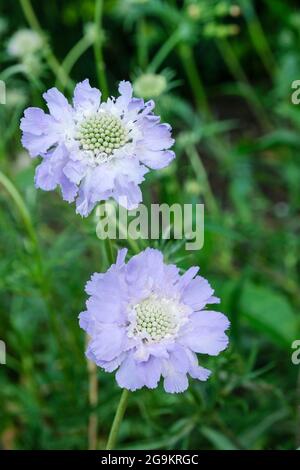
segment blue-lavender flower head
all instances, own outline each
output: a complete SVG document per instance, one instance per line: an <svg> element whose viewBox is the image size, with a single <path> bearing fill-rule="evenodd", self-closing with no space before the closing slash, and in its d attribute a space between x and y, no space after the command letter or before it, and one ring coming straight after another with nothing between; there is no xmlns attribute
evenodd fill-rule
<svg viewBox="0 0 300 470"><path fill-rule="evenodd" d="M206 381L211 371L199 366L196 352L216 356L228 346L228 340L225 331L229 326L229 320L221 313L205 309L206 305L219 302L207 280L197 274L199 268L193 266L183 275L179 275L179 269L174 265L164 264L162 252L149 248L135 256L125 263L126 249L119 251L116 263L112 265L106 273L94 273L86 286L86 291L89 296L85 311L80 314L80 326L88 333L90 340L86 353L89 359L108 372L116 371L116 380L120 387L133 391L143 387L156 388L162 376L165 391L169 393L177 393L185 391L188 387L188 375L195 379Z"/></svg>
<svg viewBox="0 0 300 470"><path fill-rule="evenodd" d="M91 87L88 80L84 80L75 87L72 105L56 88L52 88L43 95L49 110L47 115L42 109L34 107L27 108L21 121L22 143L32 157L42 156L42 163L36 168L35 186L47 191L54 190L57 186L61 188L63 199L71 203L76 199L76 212L86 217L98 202L111 197L129 209L135 208L142 200L142 194L139 186L148 170L165 168L174 158L174 152L169 150L175 141L171 138L171 125L160 123L160 117L153 114L154 101L145 102L132 96L132 85L128 82L122 81L119 85L120 97L110 98L105 102L101 102L101 94L99 90Z"/></svg>

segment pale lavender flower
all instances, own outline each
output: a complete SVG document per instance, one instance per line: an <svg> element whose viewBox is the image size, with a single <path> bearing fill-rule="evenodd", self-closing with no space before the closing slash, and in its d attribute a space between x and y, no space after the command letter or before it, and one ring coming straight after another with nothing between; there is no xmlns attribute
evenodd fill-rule
<svg viewBox="0 0 300 470"><path fill-rule="evenodd" d="M126 265L125 258L127 250L123 249L119 251L116 263L112 265L106 273L94 273L86 286L86 291L89 295L85 311L80 314L80 326L88 333L90 340L86 354L89 359L108 372L116 371L116 380L120 387L132 390L139 389L143 387L156 388L161 377L163 377L165 391L171 393L184 392L188 386L188 375L203 382L211 375L209 370L199 366L196 352L216 356L228 346L228 339L224 332L229 326L229 321L223 314L205 309L205 305L219 302L206 279L197 275L198 267L192 267L183 275L179 275L179 269L174 265L164 264L162 252L149 248L135 256Z"/></svg>
<svg viewBox="0 0 300 470"><path fill-rule="evenodd" d="M36 170L35 183L37 187L48 191L60 186L64 200L72 203L76 198L76 212L86 217L98 202L112 197L129 209L136 208L142 198L140 185L149 169L160 169L168 165L174 159L174 153L169 149L174 142L171 136L171 126L160 123L160 118L153 114L154 101L145 102L132 96L132 85L128 82L122 81L119 86L120 97L110 98L105 102L101 102L101 94L99 90L91 87L87 79L75 86L72 106L56 88L49 89L43 96L47 104L50 114L46 114L42 109L31 107L25 110L24 116L21 121L21 128L23 132L22 143L32 157L41 156L43 160Z"/></svg>

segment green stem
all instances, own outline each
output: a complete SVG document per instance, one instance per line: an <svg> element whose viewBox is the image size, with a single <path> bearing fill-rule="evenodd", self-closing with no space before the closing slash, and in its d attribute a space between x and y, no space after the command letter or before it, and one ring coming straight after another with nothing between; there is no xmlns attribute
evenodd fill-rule
<svg viewBox="0 0 300 470"><path fill-rule="evenodd" d="M252 1L246 0L242 0L241 4L244 15L246 19L249 34L255 49L261 60L266 70L272 79L277 66L276 62L265 34L262 26L258 17L254 6Z"/></svg>
<svg viewBox="0 0 300 470"><path fill-rule="evenodd" d="M198 70L193 51L190 45L183 43L179 45L178 51L193 93L198 111L203 115L204 114L207 121L212 122L214 121L213 114L209 104L202 79ZM226 142L221 141L213 136L209 138L211 144L210 149L215 156L219 159L225 161L227 158L228 151Z"/></svg>
<svg viewBox="0 0 300 470"><path fill-rule="evenodd" d="M60 82L64 87L70 84L70 79L63 69L52 51L48 43L43 49L44 55L52 72L57 76ZM19 0L25 17L28 23L33 30L37 32L40 36L44 38L45 42L48 41L46 37L35 14L30 0Z"/></svg>
<svg viewBox="0 0 300 470"><path fill-rule="evenodd" d="M155 73L161 64L166 58L170 53L178 44L180 42L181 36L178 30L176 30L161 47L153 59L148 67L148 71L154 73Z"/></svg>
<svg viewBox="0 0 300 470"><path fill-rule="evenodd" d="M148 62L148 49L146 33L146 25L145 20L146 19L142 18L138 21L137 30L137 43L138 49L137 47L138 62L141 69L144 70L146 69Z"/></svg>
<svg viewBox="0 0 300 470"><path fill-rule="evenodd" d="M120 427L127 405L129 395L129 391L125 389L124 389L122 393L116 413L114 419L109 435L106 447L106 450L113 450L115 447Z"/></svg>
<svg viewBox="0 0 300 470"><path fill-rule="evenodd" d="M6 68L0 75L1 80L5 81L12 76L17 74L20 73L25 74L25 69L23 64L17 64Z"/></svg>
<svg viewBox="0 0 300 470"><path fill-rule="evenodd" d="M34 248L34 252L36 257L37 264L39 268L39 274L42 270L41 265L41 255L39 246L37 238L31 219L30 215L24 202L20 194L16 188L10 180L0 171L0 182L10 196L14 202L17 209L20 215L26 230Z"/></svg>
<svg viewBox="0 0 300 470"><path fill-rule="evenodd" d="M44 88L41 81L28 72L24 64L18 64L9 67L4 70L0 75L0 79L4 81L8 80L11 77L18 74L22 74L35 86L37 90L43 90Z"/></svg>
<svg viewBox="0 0 300 470"><path fill-rule="evenodd" d="M229 42L226 38L217 40L217 45L225 63L233 76L244 88L244 95L260 124L268 130L273 127L272 126L269 119L266 115L265 111L258 98L246 75L235 54L234 51Z"/></svg>
<svg viewBox="0 0 300 470"><path fill-rule="evenodd" d="M192 48L186 43L182 43L179 47L179 54L187 76L195 98L197 107L199 111L203 113L203 112L209 116L212 114L210 110L204 86L197 67L194 56Z"/></svg>
<svg viewBox="0 0 300 470"><path fill-rule="evenodd" d="M195 173L197 179L199 184L203 189L203 195L206 203L208 207L208 209L212 216L219 217L219 211L218 204L213 194L209 181L207 173L203 164L200 156L195 147L192 145L187 148L187 154Z"/></svg>
<svg viewBox="0 0 300 470"><path fill-rule="evenodd" d="M67 75L70 75L71 70L79 59L93 43L93 41L89 37L85 35L76 43L68 53L63 61L61 66Z"/></svg>
<svg viewBox="0 0 300 470"><path fill-rule="evenodd" d="M114 251L113 247L113 243L111 239L110 238L106 238L105 241L105 245L107 257L109 264L109 265L114 264L116 260L115 259Z"/></svg>
<svg viewBox="0 0 300 470"><path fill-rule="evenodd" d="M101 90L103 99L107 99L108 95L108 88L105 70L105 65L103 57L102 44L103 44L104 36L102 24L103 8L103 0L96 0L95 5L95 9L94 22L95 26L96 34L94 42L94 52L99 86Z"/></svg>
<svg viewBox="0 0 300 470"><path fill-rule="evenodd" d="M61 329L59 326L56 316L56 310L52 303L52 298L48 283L48 278L45 272L39 243L29 212L21 195L9 178L7 177L0 171L0 183L9 195L14 203L18 211L32 245L32 254L35 258L37 269L35 273L34 272L35 281L40 290L42 298L44 298L48 307L49 318L54 337L56 337L58 345L61 349L61 355L63 364L66 371L67 369L64 353L64 342L61 336Z"/></svg>

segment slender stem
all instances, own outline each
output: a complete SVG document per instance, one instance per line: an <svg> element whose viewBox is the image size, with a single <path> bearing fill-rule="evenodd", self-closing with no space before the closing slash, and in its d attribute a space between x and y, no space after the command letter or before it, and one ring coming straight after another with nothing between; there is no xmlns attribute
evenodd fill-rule
<svg viewBox="0 0 300 470"><path fill-rule="evenodd" d="M204 86L197 67L194 56L192 48L186 43L182 43L179 47L179 52L181 59L183 65L192 89L193 93L195 97L197 107L200 112L205 113L209 116L212 114L210 110Z"/></svg>
<svg viewBox="0 0 300 470"><path fill-rule="evenodd" d="M118 223L119 235L120 238L126 238L128 243L130 246L133 252L133 253L138 254L141 250L141 249L146 247L145 243L144 243L143 239L139 239L141 240L139 241L142 246L142 248L140 248L139 243L135 240L130 237L127 230L127 229L128 228L121 224L120 220Z"/></svg>
<svg viewBox="0 0 300 470"><path fill-rule="evenodd" d="M108 88L105 70L105 63L103 58L102 43L103 45L104 36L102 24L103 8L103 0L95 0L95 11L94 20L96 33L94 43L94 52L99 86L101 90L103 99L107 99L108 95Z"/></svg>
<svg viewBox="0 0 300 470"><path fill-rule="evenodd" d="M142 18L138 21L137 28L137 42L138 50L137 48L138 61L139 65L142 70L145 70L147 66L148 62L148 47L146 33L146 23L144 18Z"/></svg>
<svg viewBox="0 0 300 470"><path fill-rule="evenodd" d="M203 164L200 156L195 147L192 145L187 148L187 154L190 160L191 164L193 168L198 181L200 185L203 189L203 193L208 209L212 215L218 218L219 212L218 204L213 194L205 168Z"/></svg>
<svg viewBox="0 0 300 470"><path fill-rule="evenodd" d="M114 419L110 432L107 443L106 448L106 450L113 450L115 447L120 427L127 406L129 394L128 390L124 389L121 396L116 413Z"/></svg>
<svg viewBox="0 0 300 470"><path fill-rule="evenodd" d="M254 5L252 1L246 0L241 0L241 6L246 20L249 33L251 39L255 49L261 60L266 70L269 74L272 80L277 67L276 62L271 49L263 28L259 19Z"/></svg>
<svg viewBox="0 0 300 470"><path fill-rule="evenodd" d="M272 126L268 117L262 105L248 79L234 52L234 50L231 46L229 42L225 37L216 41L217 45L222 56L227 66L235 79L243 86L244 92L243 94L250 106L254 114L257 119L266 130L270 130Z"/></svg>
<svg viewBox="0 0 300 470"><path fill-rule="evenodd" d="M106 238L105 241L105 245L107 257L108 261L110 265L114 263L115 263L115 258L114 254L113 243L111 239L110 238Z"/></svg>
<svg viewBox="0 0 300 470"><path fill-rule="evenodd" d="M63 61L61 66L67 75L70 75L71 70L79 59L93 43L92 39L86 35L85 35L74 45L68 53Z"/></svg>
<svg viewBox="0 0 300 470"><path fill-rule="evenodd" d="M193 51L190 45L183 43L178 46L179 54L193 93L198 111L204 116L208 122L213 122L213 113L210 107L204 85L197 66ZM215 137L211 136L209 140L211 144L210 149L215 156L219 159L226 160L228 152L226 142Z"/></svg>
<svg viewBox="0 0 300 470"><path fill-rule="evenodd" d="M16 74L21 73L25 74L25 68L23 64L17 64L6 68L2 73L1 71L0 77L3 81L7 80L7 79Z"/></svg>
<svg viewBox="0 0 300 470"><path fill-rule="evenodd" d="M181 38L181 36L178 30L176 30L161 47L153 59L148 67L148 71L153 73L157 71L157 70L161 64L175 47L177 46Z"/></svg>
<svg viewBox="0 0 300 470"><path fill-rule="evenodd" d="M36 257L37 264L39 268L39 275L42 271L41 264L41 255L39 246L37 238L31 219L29 212L19 192L10 180L10 179L5 176L1 171L0 174L0 184L3 186L14 202L17 208L25 227L29 237L32 243Z"/></svg>
<svg viewBox="0 0 300 470"><path fill-rule="evenodd" d="M70 81L69 77L62 68L60 64L51 49L48 43L43 49L43 52L50 68L53 72L58 78L61 84L64 86L70 85ZM42 37L46 40L45 35L36 16L34 11L30 0L19 0L24 14L30 27L38 33Z"/></svg>
<svg viewBox="0 0 300 470"><path fill-rule="evenodd" d="M52 303L52 299L49 287L49 280L44 269L41 251L37 236L32 222L30 214L20 193L8 177L6 177L0 170L0 183L4 188L11 198L15 205L23 222L25 228L32 245L32 254L35 258L37 269L34 273L36 282L40 290L42 298L46 300L48 308L49 319L53 334L57 341L59 348L61 348L61 356L62 362L66 371L66 362L64 354L64 344L61 335L61 329L59 326L56 315L56 309Z"/></svg>
<svg viewBox="0 0 300 470"><path fill-rule="evenodd" d="M97 450L97 443L98 421L97 413L95 409L98 403L98 385L97 372L97 368L96 364L88 360L87 362L89 379L89 403L91 408L91 412L89 416L88 433L88 446L89 450ZM87 335L86 340L87 344L89 339Z"/></svg>
<svg viewBox="0 0 300 470"><path fill-rule="evenodd" d="M7 79L17 74L22 74L33 84L34 84L35 88L40 91L44 89L44 87L42 83L38 78L33 76L26 68L25 65L21 64L17 64L9 67L4 70L0 75L0 79L4 81L9 80Z"/></svg>

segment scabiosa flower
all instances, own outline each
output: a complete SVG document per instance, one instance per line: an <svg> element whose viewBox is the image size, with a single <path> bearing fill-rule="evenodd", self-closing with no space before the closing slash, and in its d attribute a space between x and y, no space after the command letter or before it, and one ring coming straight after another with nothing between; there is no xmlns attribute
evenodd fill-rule
<svg viewBox="0 0 300 470"><path fill-rule="evenodd" d="M46 115L42 109L32 107L27 109L21 122L21 128L23 132L22 142L32 157L41 156L43 160L36 170L35 181L36 186L45 190L52 190L60 186L63 198L69 202L76 200L76 212L86 217L98 202L112 197L129 209L136 208L143 198L139 186L149 169L159 169L168 165L174 157L174 152L168 150L174 142L171 136L171 126L160 123L160 118L153 114L154 102L133 98L131 83L122 81L119 86L120 97L110 98L105 102L101 102L101 94L99 90L91 87L87 79L75 86L72 106L56 88L49 89L43 96L51 113Z"/></svg>
<svg viewBox="0 0 300 470"><path fill-rule="evenodd" d="M227 347L228 339L224 332L229 326L229 320L221 313L205 310L205 305L219 302L208 282L197 274L199 268L193 266L183 275L179 275L179 269L174 265L164 264L162 252L148 248L135 256L126 264L125 259L126 253L125 249L119 251L116 263L112 265L106 273L94 273L86 286L86 291L90 296L86 305L88 309L80 314L80 326L88 333L90 340L86 354L89 359L108 372L116 371L116 379L120 387L135 391L143 387L156 388L161 377L163 377L165 391L171 393L184 392L188 386L188 374L193 378L204 381L209 377L210 371L198 365L197 352L215 356Z"/></svg>

